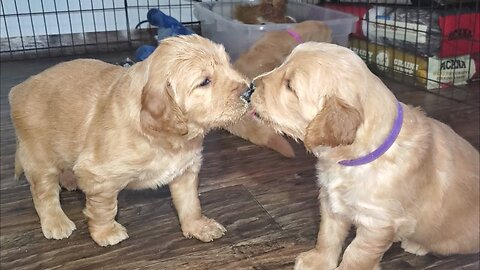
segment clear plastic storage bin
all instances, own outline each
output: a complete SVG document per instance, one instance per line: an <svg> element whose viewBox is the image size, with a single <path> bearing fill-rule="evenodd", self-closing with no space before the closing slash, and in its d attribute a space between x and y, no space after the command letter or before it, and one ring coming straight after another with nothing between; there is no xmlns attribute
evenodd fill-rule
<svg viewBox="0 0 480 270"><path fill-rule="evenodd" d="M230 55L233 61L242 53L248 49L256 40L260 38L265 31L271 31L287 29L293 24L276 24L254 25L244 24L233 19L234 10L236 5L243 4L255 4L255 1L228 1L222 2L218 2L195 2L194 14L201 23L202 35L218 43L223 44ZM346 47L348 43L348 35L354 31L355 24L358 19L357 17L349 14L317 6L295 2L291 2L287 4L286 15L292 16L299 22L307 20L317 20L322 21L328 25L332 30L333 42Z"/></svg>

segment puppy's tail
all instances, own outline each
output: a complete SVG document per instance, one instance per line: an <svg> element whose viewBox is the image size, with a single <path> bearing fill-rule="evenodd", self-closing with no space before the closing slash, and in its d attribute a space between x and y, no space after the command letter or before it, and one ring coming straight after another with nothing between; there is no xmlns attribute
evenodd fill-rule
<svg viewBox="0 0 480 270"><path fill-rule="evenodd" d="M17 180L19 180L21 175L22 175L24 171L19 158L19 144L18 137L16 143L16 148L14 166L14 178Z"/></svg>

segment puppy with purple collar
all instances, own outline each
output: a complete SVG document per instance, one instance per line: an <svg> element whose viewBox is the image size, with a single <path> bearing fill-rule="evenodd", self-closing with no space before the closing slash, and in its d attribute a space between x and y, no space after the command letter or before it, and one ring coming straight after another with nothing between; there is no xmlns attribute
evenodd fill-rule
<svg viewBox="0 0 480 270"><path fill-rule="evenodd" d="M400 103L380 79L370 72L361 59L348 49L332 44L310 42L298 46L280 67L255 79L256 90L248 95L255 114L258 118L279 132L303 141L307 149L318 158L317 162L321 223L315 248L298 256L295 265L296 270L317 269L368 270L379 269L382 256L394 242L400 241L406 251L419 255L424 255L429 252L445 255L459 253L474 253L479 251L480 224L479 219L479 152L445 124L428 117L419 109ZM352 225L356 228L356 236L346 249L339 265L340 257L344 242Z"/></svg>

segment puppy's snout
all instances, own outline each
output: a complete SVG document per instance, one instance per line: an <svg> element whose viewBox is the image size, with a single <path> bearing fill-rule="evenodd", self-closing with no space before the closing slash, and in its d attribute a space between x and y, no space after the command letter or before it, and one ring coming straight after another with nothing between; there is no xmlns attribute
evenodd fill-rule
<svg viewBox="0 0 480 270"><path fill-rule="evenodd" d="M249 103L251 98L251 96L255 90L255 86L252 82L249 87L247 87L246 91L241 95L241 99Z"/></svg>

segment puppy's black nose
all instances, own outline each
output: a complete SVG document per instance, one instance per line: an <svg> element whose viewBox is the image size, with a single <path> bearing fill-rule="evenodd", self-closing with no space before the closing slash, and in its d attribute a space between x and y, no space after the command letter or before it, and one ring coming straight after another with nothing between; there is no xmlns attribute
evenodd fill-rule
<svg viewBox="0 0 480 270"><path fill-rule="evenodd" d="M255 90L255 86L252 82L249 87L246 90L240 97L245 101L249 103L250 101L251 96Z"/></svg>

